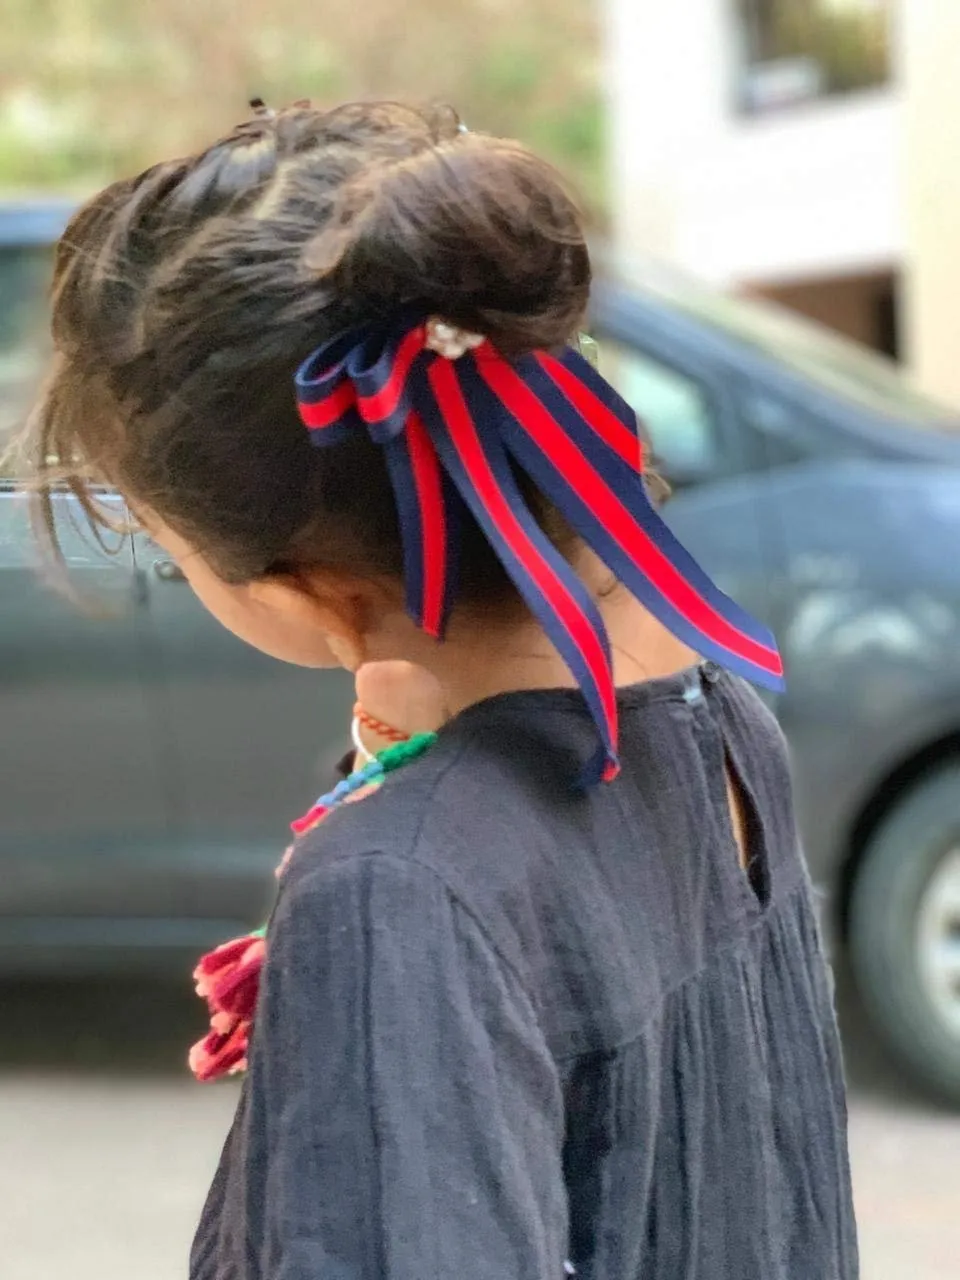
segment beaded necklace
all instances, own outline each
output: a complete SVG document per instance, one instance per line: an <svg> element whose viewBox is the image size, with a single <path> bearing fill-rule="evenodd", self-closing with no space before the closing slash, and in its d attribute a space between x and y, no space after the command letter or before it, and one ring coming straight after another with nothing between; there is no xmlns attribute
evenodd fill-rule
<svg viewBox="0 0 960 1280"><path fill-rule="evenodd" d="M190 1052L189 1065L197 1079L204 1082L243 1072L247 1065L247 1053L257 1000L260 976L266 952L267 930L265 926L249 934L226 943L202 957L194 973L197 994L206 1000L210 1014L210 1031ZM335 809L366 797L381 786L387 775L420 756L436 741L436 733L423 733L391 746L378 754L318 800L304 816L290 825L295 837L301 837L318 825ZM291 845L286 851L277 871L278 879L283 873L296 846Z"/></svg>

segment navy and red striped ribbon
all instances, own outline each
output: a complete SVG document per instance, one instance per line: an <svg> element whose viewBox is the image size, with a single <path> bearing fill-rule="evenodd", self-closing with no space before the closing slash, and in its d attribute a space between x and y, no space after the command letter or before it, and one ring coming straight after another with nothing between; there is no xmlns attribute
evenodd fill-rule
<svg viewBox="0 0 960 1280"><path fill-rule="evenodd" d="M513 466L520 466L615 576L666 626L698 654L771 689L783 688L782 664L771 633L722 593L672 534L651 503L644 484L642 448L635 413L580 354L569 348L555 354L541 351L508 361L489 342L453 361L427 349L425 317L406 313L387 328L371 326L347 332L314 351L295 376L300 414L317 446L335 445L353 430L364 429L384 448L396 499L403 545L407 606L412 617L431 635L441 638L456 597L457 528L464 506L472 512L516 586L579 683L602 740L588 780L613 778L617 772L617 711L609 641L597 606L573 569L543 533L520 494Z"/></svg>

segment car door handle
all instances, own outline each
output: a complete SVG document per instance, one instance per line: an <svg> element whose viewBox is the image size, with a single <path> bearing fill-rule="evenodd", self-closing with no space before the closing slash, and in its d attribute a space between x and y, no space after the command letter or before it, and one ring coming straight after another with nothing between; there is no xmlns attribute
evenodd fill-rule
<svg viewBox="0 0 960 1280"><path fill-rule="evenodd" d="M185 575L182 569L174 561L167 559L161 559L154 562L154 573L161 581L168 582L179 582L186 581Z"/></svg>

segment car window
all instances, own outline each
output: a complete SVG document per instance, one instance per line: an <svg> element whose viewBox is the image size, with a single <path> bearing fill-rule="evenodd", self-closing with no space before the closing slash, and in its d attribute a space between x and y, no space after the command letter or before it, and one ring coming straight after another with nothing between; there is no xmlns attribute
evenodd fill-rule
<svg viewBox="0 0 960 1280"><path fill-rule="evenodd" d="M43 321L50 270L50 252L44 247L0 247L0 454L23 421L37 388L47 353Z"/></svg>
<svg viewBox="0 0 960 1280"><path fill-rule="evenodd" d="M759 388L753 388L742 400L744 426L760 439L760 449L766 466L771 468L790 465L812 458L832 459L859 455L858 451L845 434L830 429L828 425L797 405L790 403Z"/></svg>
<svg viewBox="0 0 960 1280"><path fill-rule="evenodd" d="M706 477L720 470L721 456L720 443L711 403L704 387L696 379L631 346L599 336L599 367L603 375L635 410L640 418L655 460L669 478L679 480Z"/></svg>
<svg viewBox="0 0 960 1280"><path fill-rule="evenodd" d="M826 392L885 417L920 428L956 429L960 423L956 410L935 401L912 386L902 367L883 355L797 313L756 298L735 297L703 286L679 272L653 260L615 257L604 264L608 273L628 286L719 331L750 346Z"/></svg>

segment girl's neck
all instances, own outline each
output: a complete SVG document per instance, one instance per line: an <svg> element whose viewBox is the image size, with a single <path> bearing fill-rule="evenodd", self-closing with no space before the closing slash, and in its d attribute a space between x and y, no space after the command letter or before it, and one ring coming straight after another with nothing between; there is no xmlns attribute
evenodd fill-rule
<svg viewBox="0 0 960 1280"><path fill-rule="evenodd" d="M405 643L406 652L370 655L378 657L403 657L433 672L443 688L448 712L452 715L481 700L502 693L522 690L578 687L574 678L537 623L528 615L513 616L474 612L455 615L444 643L437 644L417 632L412 653ZM698 657L655 619L633 596L611 582L600 566L591 565L580 573L593 592L611 643L615 684L620 687L675 674L693 664Z"/></svg>
<svg viewBox="0 0 960 1280"><path fill-rule="evenodd" d="M521 690L577 687L576 680L538 626L531 621L508 630L490 626L475 629L470 640L461 643L455 638L437 649L432 669L444 689L448 708L452 714L495 694ZM620 687L675 674L696 662L696 655L672 635L632 597L626 597L617 608L601 608L611 642L615 685Z"/></svg>

